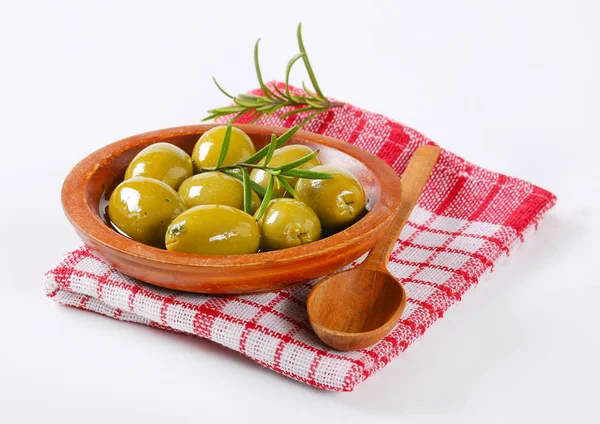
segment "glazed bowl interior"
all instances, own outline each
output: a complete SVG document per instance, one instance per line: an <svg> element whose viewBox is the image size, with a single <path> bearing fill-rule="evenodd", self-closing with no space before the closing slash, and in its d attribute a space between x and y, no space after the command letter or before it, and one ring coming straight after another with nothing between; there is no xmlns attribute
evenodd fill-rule
<svg viewBox="0 0 600 424"><path fill-rule="evenodd" d="M81 238L93 251L120 271L146 282L164 287L188 291L211 293L239 293L274 290L330 273L358 258L372 247L380 233L385 230L400 202L400 182L394 171L375 156L347 143L318 135L299 131L287 144L305 144L312 149L318 149L321 162L348 170L359 180L365 191L368 212L357 222L344 230L312 243L278 251L239 255L206 255L172 252L141 244L130 239L114 230L107 218L106 210L111 192L123 179L127 166L137 153L153 143L162 142L172 143L190 154L199 137L215 125L198 125L156 131L135 136L113 143L91 154L74 168L65 181L62 193L63 207L68 218ZM268 143L272 133L280 135L288 130L284 128L239 125L251 138L258 150Z"/></svg>

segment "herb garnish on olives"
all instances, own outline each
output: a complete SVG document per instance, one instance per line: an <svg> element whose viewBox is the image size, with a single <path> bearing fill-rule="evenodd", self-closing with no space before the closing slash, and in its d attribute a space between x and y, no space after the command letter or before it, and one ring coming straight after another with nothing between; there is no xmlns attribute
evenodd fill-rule
<svg viewBox="0 0 600 424"><path fill-rule="evenodd" d="M318 241L322 236L322 229L339 230L355 222L364 210L365 204L364 192L358 181L348 172L329 166L323 166L317 156L319 152L302 145L281 146L291 139L299 127L294 127L278 137L273 134L269 143L257 152L248 136L241 130L230 125L213 128L202 135L194 146L193 167L198 174L192 176L192 159L178 147L165 143L157 143L141 151L129 165L125 180L111 194L107 214L116 229L137 241L177 252L203 254L230 255L282 249ZM133 176L144 171L145 176Z"/></svg>

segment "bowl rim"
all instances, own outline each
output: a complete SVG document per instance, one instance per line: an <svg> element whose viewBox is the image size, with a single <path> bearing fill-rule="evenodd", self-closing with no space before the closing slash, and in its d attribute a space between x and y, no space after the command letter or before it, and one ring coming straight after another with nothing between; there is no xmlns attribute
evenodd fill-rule
<svg viewBox="0 0 600 424"><path fill-rule="evenodd" d="M93 210L87 199L87 188L90 180L98 168L124 152L141 145L148 145L167 140L172 137L203 133L220 124L213 123L166 128L134 135L109 144L89 154L72 169L64 180L61 193L62 206L67 218L76 229L91 238L94 242L138 260L185 266L223 268L263 267L267 264L283 264L332 255L344 250L358 237L379 230L390 223L400 203L401 193L400 179L392 168L378 157L352 144L322 135L299 130L292 139L301 140L329 147L342 152L360 162L373 172L373 177L378 180L380 195L370 211L353 225L337 233L315 242L282 250L236 255L208 255L189 253L172 252L146 245L123 236L106 225ZM249 134L263 135L274 133L279 136L290 128L244 124L233 125Z"/></svg>

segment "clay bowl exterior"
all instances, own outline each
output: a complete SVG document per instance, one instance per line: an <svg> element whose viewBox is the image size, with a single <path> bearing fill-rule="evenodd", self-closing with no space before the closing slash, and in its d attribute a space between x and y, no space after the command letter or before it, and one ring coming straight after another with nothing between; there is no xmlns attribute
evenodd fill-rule
<svg viewBox="0 0 600 424"><path fill-rule="evenodd" d="M300 282L327 275L348 264L370 250L377 240L386 230L400 204L399 178L391 168L377 157L353 145L317 134L299 131L288 144L303 144L320 151L319 157L323 163L339 166L352 172L364 186L369 212L351 227L316 242L283 250L241 255L205 255L171 252L138 243L116 232L107 221L105 211L111 191L122 181L128 164L138 152L149 145L159 142L169 142L190 153L199 136L216 125L208 124L165 129L133 136L108 145L91 154L74 167L65 180L62 190L62 202L65 213L80 238L95 253L121 272L145 282L166 288L199 293L224 294L248 293L278 290ZM282 135L287 128L246 125L236 125L250 136L258 150L268 142L272 133Z"/></svg>

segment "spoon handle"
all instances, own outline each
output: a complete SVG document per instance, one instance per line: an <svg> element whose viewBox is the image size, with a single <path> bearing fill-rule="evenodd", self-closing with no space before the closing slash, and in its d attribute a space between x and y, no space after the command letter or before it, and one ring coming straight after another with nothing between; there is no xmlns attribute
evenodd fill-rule
<svg viewBox="0 0 600 424"><path fill-rule="evenodd" d="M400 206L396 215L388 228L386 235L377 242L362 265L369 268L380 269L386 270L387 262L394 246L400 234L420 196L422 191L430 176L439 156L440 150L438 146L420 146L415 152L401 178L401 187L402 193Z"/></svg>

